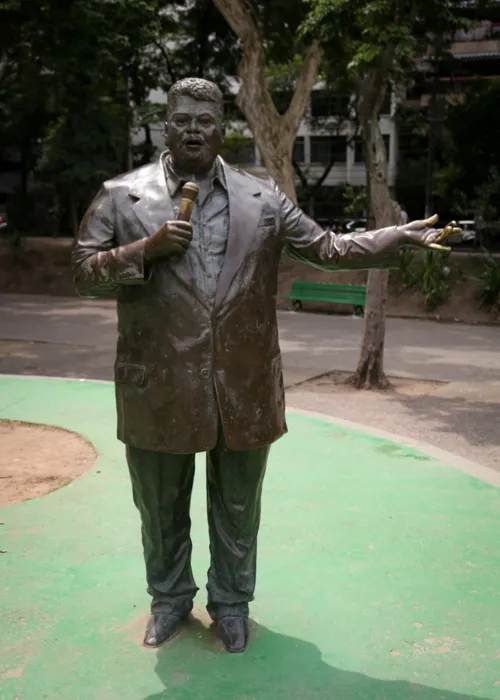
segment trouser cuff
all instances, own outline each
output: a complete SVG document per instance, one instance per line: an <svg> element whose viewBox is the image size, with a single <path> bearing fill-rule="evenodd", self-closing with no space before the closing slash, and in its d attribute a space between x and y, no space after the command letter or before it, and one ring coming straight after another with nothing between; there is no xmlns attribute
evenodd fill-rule
<svg viewBox="0 0 500 700"><path fill-rule="evenodd" d="M182 618L187 617L191 612L193 607L193 603L187 604L188 603L179 604L174 601L167 601L159 599L154 599L151 604L151 614L168 614Z"/></svg>
<svg viewBox="0 0 500 700"><path fill-rule="evenodd" d="M249 612L248 604L227 605L218 605L210 602L207 606L207 610L212 620L215 621L222 619L224 617L239 617L248 618Z"/></svg>

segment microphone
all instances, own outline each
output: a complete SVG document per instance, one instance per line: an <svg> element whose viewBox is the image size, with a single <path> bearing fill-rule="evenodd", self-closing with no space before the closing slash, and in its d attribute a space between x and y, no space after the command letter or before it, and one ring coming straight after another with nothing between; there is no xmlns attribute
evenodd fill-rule
<svg viewBox="0 0 500 700"><path fill-rule="evenodd" d="M182 196L179 206L177 220L185 222L189 222L191 217L195 201L198 195L199 191L198 185L192 182L188 182L183 185L181 192Z"/></svg>

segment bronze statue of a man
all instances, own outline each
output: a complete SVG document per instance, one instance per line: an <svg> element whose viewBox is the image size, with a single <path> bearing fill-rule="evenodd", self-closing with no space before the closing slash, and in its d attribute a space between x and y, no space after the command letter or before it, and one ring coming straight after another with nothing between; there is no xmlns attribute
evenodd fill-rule
<svg viewBox="0 0 500 700"><path fill-rule="evenodd" d="M192 78L175 83L168 95L166 133L167 149L156 162L105 182L84 216L72 260L76 288L81 295L94 298L116 290L118 302L118 335L115 380L119 439L125 443L135 503L140 512L147 581L152 603L144 644L155 648L174 636L191 610L197 589L191 571L190 504L196 453L207 452L207 491L211 562L208 574L208 609L224 647L231 653L245 651L248 639L248 604L253 598L256 576L256 558L262 487L270 445L286 432L284 392L275 305L279 260L284 246L302 259L345 269L390 266L403 245L429 246L443 239L443 231L431 229L432 220L353 235L336 235L321 228L294 205L271 179L259 179L230 166L218 155L224 138L222 93L214 83ZM176 220L182 185L189 180L197 182L200 191L189 223Z"/></svg>

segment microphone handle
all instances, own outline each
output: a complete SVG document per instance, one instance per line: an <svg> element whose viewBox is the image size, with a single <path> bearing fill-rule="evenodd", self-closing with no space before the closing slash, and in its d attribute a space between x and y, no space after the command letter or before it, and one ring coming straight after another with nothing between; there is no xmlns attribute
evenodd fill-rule
<svg viewBox="0 0 500 700"><path fill-rule="evenodd" d="M195 183L187 182L182 188L182 196L179 207L177 218L180 221L189 222L193 211L194 203L199 192L199 188Z"/></svg>

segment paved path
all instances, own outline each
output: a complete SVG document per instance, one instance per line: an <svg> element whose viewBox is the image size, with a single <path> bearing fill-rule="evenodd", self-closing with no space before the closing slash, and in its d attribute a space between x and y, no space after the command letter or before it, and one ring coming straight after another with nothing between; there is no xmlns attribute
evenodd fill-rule
<svg viewBox="0 0 500 700"><path fill-rule="evenodd" d="M24 373L111 379L116 335L116 315L114 302L37 296L3 295L0 299L0 373ZM388 319L385 361L386 369L390 374L444 381L490 382L500 380L500 328L443 324L418 320ZM360 347L362 321L354 317L288 312L278 312L280 335L287 385L293 384L334 369L354 370Z"/></svg>
<svg viewBox="0 0 500 700"><path fill-rule="evenodd" d="M290 433L273 447L265 484L256 600L252 605L251 646L246 654L232 658L219 648L203 606L208 555L203 464L197 469L192 505L193 570L200 589L192 619L177 640L155 653L140 647L147 611L139 523L133 504L121 446L114 438L114 395L110 384L45 379L0 378L0 418L48 423L84 434L95 446L100 458L92 470L69 486L38 499L0 509L1 562L0 601L2 632L0 639L0 700L111 700L305 700L500 700L498 613L500 603L498 529L500 509L499 490L450 467L448 462L389 440L309 417L290 414Z"/></svg>

